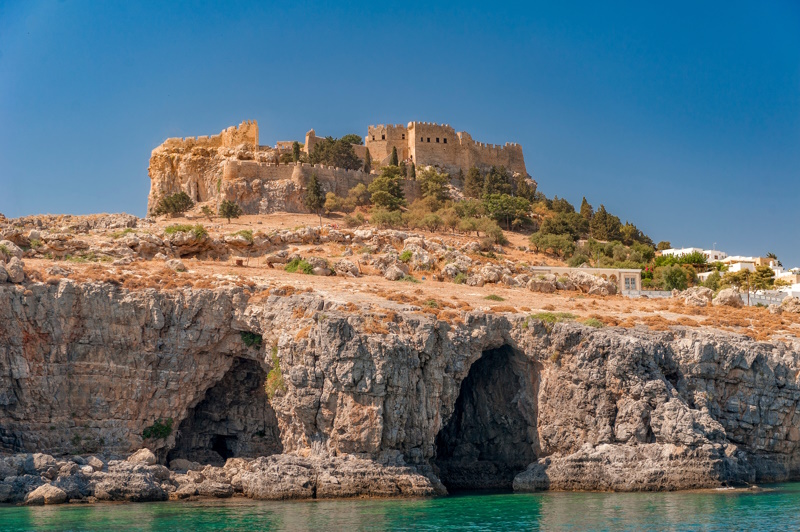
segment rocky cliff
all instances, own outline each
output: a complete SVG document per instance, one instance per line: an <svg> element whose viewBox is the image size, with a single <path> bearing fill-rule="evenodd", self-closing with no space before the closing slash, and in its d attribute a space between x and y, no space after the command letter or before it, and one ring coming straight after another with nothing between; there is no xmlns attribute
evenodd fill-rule
<svg viewBox="0 0 800 532"><path fill-rule="evenodd" d="M45 452L56 456L101 454L113 459L147 446L163 464L180 459L218 466L237 458L259 458L224 478L244 494L273 497L340 495L436 493L439 478L450 489L468 488L653 490L690 488L794 479L800 472L800 344L759 343L742 336L679 328L665 332L616 328L596 329L574 323L551 324L517 314L467 312L448 323L407 305L360 307L338 301L336 294L266 292L245 288L129 291L109 283L78 283L64 278L58 282L0 286L0 449L7 453ZM337 466L329 460L351 460L374 464L373 481L339 483L337 490L317 492ZM43 472L17 457L3 479L7 490L29 491L48 481ZM376 487L389 467L407 468L382 491ZM131 475L131 467L115 463L99 475ZM170 474L153 472L157 481L167 483ZM350 479L366 478L360 465ZM266 398L264 380L270 381L271 398Z"/></svg>

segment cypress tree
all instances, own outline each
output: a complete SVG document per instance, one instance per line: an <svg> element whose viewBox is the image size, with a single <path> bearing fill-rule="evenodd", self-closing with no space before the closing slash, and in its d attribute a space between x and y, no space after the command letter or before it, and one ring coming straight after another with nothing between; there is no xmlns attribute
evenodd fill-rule
<svg viewBox="0 0 800 532"><path fill-rule="evenodd" d="M293 160L295 164L299 161L300 155L300 146L299 142L295 141L294 140L292 147L292 152Z"/></svg>
<svg viewBox="0 0 800 532"><path fill-rule="evenodd" d="M307 208L313 212L318 214L321 227L321 212L325 202L325 197L318 179L316 173L312 173L312 174L306 189L306 193L304 199L304 203Z"/></svg>
<svg viewBox="0 0 800 532"><path fill-rule="evenodd" d="M474 166L468 170L464 181L463 190L465 195L472 198L480 198L483 192L484 180L478 168Z"/></svg>
<svg viewBox="0 0 800 532"><path fill-rule="evenodd" d="M363 169L365 173L370 173L372 168L371 167L372 160L371 159L371 155L368 148L366 150L365 156L364 165Z"/></svg>
<svg viewBox="0 0 800 532"><path fill-rule="evenodd" d="M390 165L394 166L398 166L399 162L398 155L396 147L393 147L392 150L390 160Z"/></svg>
<svg viewBox="0 0 800 532"><path fill-rule="evenodd" d="M412 162L410 169L410 179L415 180L416 180L416 171L415 164Z"/></svg>
<svg viewBox="0 0 800 532"><path fill-rule="evenodd" d="M591 204L589 204L585 197L583 197L580 208L580 213L583 218L588 222L592 219L594 213Z"/></svg>

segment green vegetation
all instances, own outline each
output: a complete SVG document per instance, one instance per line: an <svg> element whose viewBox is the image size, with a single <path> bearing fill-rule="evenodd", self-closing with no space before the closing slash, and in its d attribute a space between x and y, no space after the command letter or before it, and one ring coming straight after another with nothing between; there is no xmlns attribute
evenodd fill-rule
<svg viewBox="0 0 800 532"><path fill-rule="evenodd" d="M398 281L415 283L420 283L420 281L411 275L406 275Z"/></svg>
<svg viewBox="0 0 800 532"><path fill-rule="evenodd" d="M246 230L242 230L232 233L231 236L241 236L251 244L254 242L254 236L252 230L248 229L244 229Z"/></svg>
<svg viewBox="0 0 800 532"><path fill-rule="evenodd" d="M340 141L350 143L348 144L353 144L360 145L364 143L362 137L356 134L346 134L340 138Z"/></svg>
<svg viewBox="0 0 800 532"><path fill-rule="evenodd" d="M592 327L597 328L601 328L605 326L603 322L596 318L589 318L582 321L580 322L583 324Z"/></svg>
<svg viewBox="0 0 800 532"><path fill-rule="evenodd" d="M404 250L399 256L399 260L404 263L406 263L410 261L413 255L412 251L410 250Z"/></svg>
<svg viewBox="0 0 800 532"><path fill-rule="evenodd" d="M97 254L95 251L91 251L84 253L73 255L69 254L65 255L64 260L74 263L104 262L109 262L113 261L113 258L106 255Z"/></svg>
<svg viewBox="0 0 800 532"><path fill-rule="evenodd" d="M300 160L301 152L301 147L299 143L300 142L294 141L292 145L292 157L293 161L296 165Z"/></svg>
<svg viewBox="0 0 800 532"><path fill-rule="evenodd" d="M194 203L188 195L184 192L180 192L159 199L153 213L155 215L160 215L164 214L173 215L184 213L193 207Z"/></svg>
<svg viewBox="0 0 800 532"><path fill-rule="evenodd" d="M541 312L534 314L530 315L530 318L536 319L542 321L546 323L552 324L566 321L570 321L574 320L578 317L573 314L565 312Z"/></svg>
<svg viewBox="0 0 800 532"><path fill-rule="evenodd" d="M372 162L371 155L368 148L365 151L365 158L363 167L363 171L366 173L370 173L372 169Z"/></svg>
<svg viewBox="0 0 800 532"><path fill-rule="evenodd" d="M231 222L231 218L236 218L240 217L243 213L242 208L238 204L231 200L225 200L220 204L219 211L219 215L227 219L229 224Z"/></svg>
<svg viewBox="0 0 800 532"><path fill-rule="evenodd" d="M169 226L165 227L164 232L168 235L172 235L180 232L191 233L196 239L200 239L206 237L208 233L204 227L200 224L193 225L189 224L174 224Z"/></svg>
<svg viewBox="0 0 800 532"><path fill-rule="evenodd" d="M392 150L390 157L390 166L398 166L398 155L396 147L393 147Z"/></svg>
<svg viewBox="0 0 800 532"><path fill-rule="evenodd" d="M674 264L656 269L654 278L654 282L659 286L666 290L684 290L689 286L690 277L693 272L677 264ZM693 276L696 278L696 274Z"/></svg>
<svg viewBox="0 0 800 532"><path fill-rule="evenodd" d="M304 205L312 212L318 214L321 227L322 223L322 211L326 201L326 199L324 195L316 173L312 173L306 188L306 192L304 196Z"/></svg>
<svg viewBox="0 0 800 532"><path fill-rule="evenodd" d="M497 301L499 302L504 301L504 298L495 294L490 294L485 297L485 299L493 301Z"/></svg>
<svg viewBox="0 0 800 532"><path fill-rule="evenodd" d="M159 418L150 426L145 428L142 433L142 437L145 439L166 439L172 432L173 424L174 422L172 418L163 419Z"/></svg>
<svg viewBox="0 0 800 532"><path fill-rule="evenodd" d="M424 306L425 306L429 308L439 308L439 303L434 299L429 299L424 302Z"/></svg>
<svg viewBox="0 0 800 532"><path fill-rule="evenodd" d="M323 139L316 144L310 156L310 162L313 164L321 164L341 168L355 170L364 167L361 161L356 155L352 145L347 139L349 135L340 139L336 139L329 137Z"/></svg>
<svg viewBox="0 0 800 532"><path fill-rule="evenodd" d="M453 281L456 284L463 284L466 282L467 278L466 274L460 272L454 276Z"/></svg>
<svg viewBox="0 0 800 532"><path fill-rule="evenodd" d="M6 245L0 244L0 253L10 257L11 256L11 252L9 248Z"/></svg>
<svg viewBox="0 0 800 532"><path fill-rule="evenodd" d="M272 368L268 373L265 382L265 391L270 401L280 392L286 392L286 386L283 378L279 359L277 355L278 351L277 346L272 346L271 355Z"/></svg>
<svg viewBox="0 0 800 532"><path fill-rule="evenodd" d="M290 273L294 273L298 272L309 275L313 275L313 266L305 260L296 258L286 264L285 271Z"/></svg>
<svg viewBox="0 0 800 532"><path fill-rule="evenodd" d="M240 335L243 342L247 347L254 347L259 348L261 345L263 340L262 335L255 333L247 331L241 331Z"/></svg>
<svg viewBox="0 0 800 532"><path fill-rule="evenodd" d="M368 189L371 195L370 199L373 204L378 207L382 207L388 210L398 210L406 204L405 198L402 185L402 175L398 166L386 166L381 169L381 174L377 177L369 184Z"/></svg>
<svg viewBox="0 0 800 532"><path fill-rule="evenodd" d="M114 239L117 239L122 237L128 234L134 233L136 231L132 228L125 228L124 230L112 232L109 236ZM33 241L31 241L31 247L37 247L39 246L34 246Z"/></svg>

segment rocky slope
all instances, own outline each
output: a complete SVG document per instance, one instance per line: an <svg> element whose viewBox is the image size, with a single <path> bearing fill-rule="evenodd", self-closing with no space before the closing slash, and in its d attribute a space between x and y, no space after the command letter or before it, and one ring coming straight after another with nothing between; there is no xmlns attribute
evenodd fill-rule
<svg viewBox="0 0 800 532"><path fill-rule="evenodd" d="M440 479L449 488L661 490L797 479L800 468L800 384L800 344L758 343L745 337L686 328L664 332L615 328L596 329L575 323L549 323L516 314L469 312L445 322L408 305L386 303L379 307L358 307L329 294L234 288L129 291L109 283L79 283L64 278L56 283L0 284L0 450L13 455L0 462L0 499L5 501L54 502L70 499L154 500L202 495L280 498L441 493ZM153 460L113 461L143 447L153 449ZM62 457L100 455L105 459L92 465L87 458L57 459L36 452ZM265 401L264 380L275 395ZM201 468L201 477L183 471Z"/></svg>

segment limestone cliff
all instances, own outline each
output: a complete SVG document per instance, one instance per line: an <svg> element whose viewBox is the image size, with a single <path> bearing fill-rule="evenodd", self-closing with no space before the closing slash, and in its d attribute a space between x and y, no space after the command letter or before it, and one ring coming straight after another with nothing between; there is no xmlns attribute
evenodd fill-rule
<svg viewBox="0 0 800 532"><path fill-rule="evenodd" d="M277 454L325 460L349 456L434 472L449 488L582 489L676 489L795 479L800 472L799 345L757 343L745 337L685 328L666 332L615 328L597 329L572 323L549 324L519 315L471 312L449 323L403 307L357 308L324 294L267 295L243 288L128 291L107 283L77 283L64 279L56 284L0 285L0 449L6 452L45 452L57 455L97 453L118 457L147 445L161 461L183 459L220 465L226 459ZM238 489L262 494L265 486L256 481L283 467L302 472L312 465L289 465L288 458L248 465L249 489L237 475ZM266 400L263 383L272 366L273 350L281 371L272 400ZM169 420L174 424L163 435L153 428ZM331 466L315 465L317 483ZM359 494L352 486L342 494Z"/></svg>

